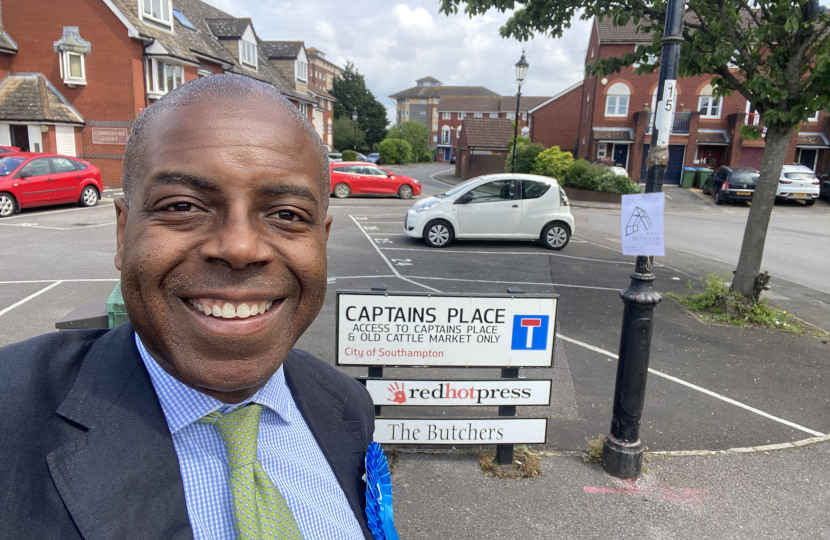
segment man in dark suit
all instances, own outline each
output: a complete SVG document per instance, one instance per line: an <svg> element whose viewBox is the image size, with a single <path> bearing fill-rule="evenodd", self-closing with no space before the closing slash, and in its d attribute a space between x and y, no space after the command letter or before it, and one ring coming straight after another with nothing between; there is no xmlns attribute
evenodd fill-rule
<svg viewBox="0 0 830 540"><path fill-rule="evenodd" d="M271 87L245 77L222 74L187 83L141 113L134 124L124 159L124 198L117 199L117 266L130 323L111 331L78 331L50 334L0 349L0 538L149 539L261 537L276 523L276 538L370 538L365 517L364 456L374 430L372 402L362 386L325 363L292 347L322 309L326 285L326 243L332 219L326 213L330 191L326 151L305 117ZM256 501L253 510L245 504L244 491ZM248 429L247 441L233 433ZM239 454L249 451L253 457L240 461ZM245 484L249 470L257 483Z"/></svg>

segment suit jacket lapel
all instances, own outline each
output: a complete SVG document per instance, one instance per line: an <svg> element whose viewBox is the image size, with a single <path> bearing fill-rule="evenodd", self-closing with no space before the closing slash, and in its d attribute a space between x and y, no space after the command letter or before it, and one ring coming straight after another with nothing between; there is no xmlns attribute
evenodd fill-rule
<svg viewBox="0 0 830 540"><path fill-rule="evenodd" d="M372 537L366 523L365 508L365 483L362 477L365 471L364 455L368 444L366 440L366 427L363 422L346 420L343 416L349 398L334 382L325 377L304 359L298 357L298 353L291 351L284 363L286 381L296 404L337 479L367 539Z"/></svg>
<svg viewBox="0 0 830 540"><path fill-rule="evenodd" d="M110 538L128 539L151 538L179 539L192 538L178 461L167 424L150 379L134 343L132 325L126 324L102 337L91 349L73 387L56 413L80 426L77 438L50 453L47 458L50 474L59 493L81 534L87 540Z"/></svg>

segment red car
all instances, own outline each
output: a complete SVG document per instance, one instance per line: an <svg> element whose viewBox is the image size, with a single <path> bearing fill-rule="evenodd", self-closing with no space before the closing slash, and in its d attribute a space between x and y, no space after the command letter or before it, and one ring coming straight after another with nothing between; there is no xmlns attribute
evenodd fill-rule
<svg viewBox="0 0 830 540"><path fill-rule="evenodd" d="M11 154L20 152L20 148L11 146L4 146L0 145L0 157L4 157Z"/></svg>
<svg viewBox="0 0 830 540"><path fill-rule="evenodd" d="M23 208L75 202L82 206L96 206L103 190L101 174L98 168L78 158L53 154L33 153L23 152L0 157L0 217L8 217Z"/></svg>
<svg viewBox="0 0 830 540"><path fill-rule="evenodd" d="M396 195L404 200L421 193L421 185L419 181L409 177L396 175L392 172L382 167L366 162L332 162L330 166L332 193L336 198L346 198L353 194L358 195L366 194L389 195Z"/></svg>

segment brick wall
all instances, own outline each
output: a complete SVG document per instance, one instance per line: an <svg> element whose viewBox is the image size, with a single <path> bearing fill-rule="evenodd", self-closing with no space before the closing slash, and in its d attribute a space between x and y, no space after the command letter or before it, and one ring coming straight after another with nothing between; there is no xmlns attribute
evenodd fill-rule
<svg viewBox="0 0 830 540"><path fill-rule="evenodd" d="M578 86L560 97L531 114L530 138L533 142L542 144L547 148L558 145L562 151L573 151L575 147L575 141L578 131L580 112L580 103L582 95L582 86Z"/></svg>

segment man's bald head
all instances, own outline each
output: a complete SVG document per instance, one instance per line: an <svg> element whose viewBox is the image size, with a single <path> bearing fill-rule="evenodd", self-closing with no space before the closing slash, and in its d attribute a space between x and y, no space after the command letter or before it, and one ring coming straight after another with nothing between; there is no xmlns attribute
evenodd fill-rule
<svg viewBox="0 0 830 540"><path fill-rule="evenodd" d="M200 102L232 101L237 102L258 103L266 107L278 108L288 121L301 128L308 137L316 151L309 159L319 160L320 169L324 172L324 194L330 193L330 176L326 149L318 134L305 116L289 101L272 86L248 77L232 74L225 74L205 77L188 82L172 91L142 111L134 122L125 152L122 179L125 200L129 204L136 187L142 178L143 161L154 121L177 109ZM328 207L327 197L323 203Z"/></svg>

